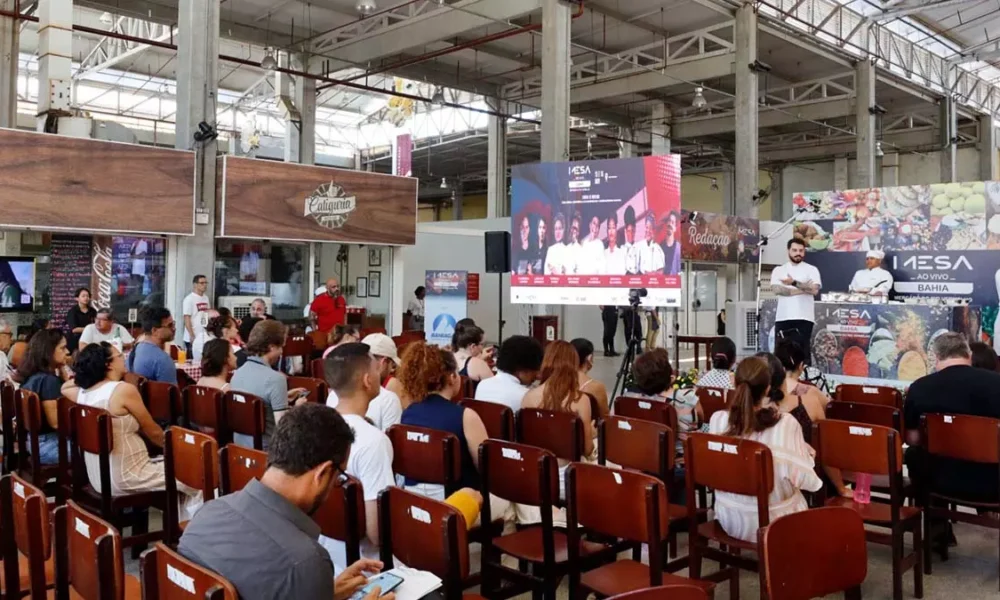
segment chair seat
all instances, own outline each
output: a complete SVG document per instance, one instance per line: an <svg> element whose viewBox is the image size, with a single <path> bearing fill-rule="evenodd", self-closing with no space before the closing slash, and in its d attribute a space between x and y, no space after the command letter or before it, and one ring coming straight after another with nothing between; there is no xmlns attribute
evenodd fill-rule
<svg viewBox="0 0 1000 600"><path fill-rule="evenodd" d="M950 503L965 506L974 507L996 511L1000 510L1000 503L990 502L982 502L965 499L960 497L931 492L930 497L935 500L941 500Z"/></svg>
<svg viewBox="0 0 1000 600"><path fill-rule="evenodd" d="M841 497L837 497L828 499L826 506L835 506L851 508L857 512L865 522L874 523L891 523L891 505L879 502L871 502L866 504L855 503L852 499ZM921 512L920 508L914 507L902 506L900 509L900 516L901 520L907 520L920 517Z"/></svg>
<svg viewBox="0 0 1000 600"><path fill-rule="evenodd" d="M888 475L872 475L871 489L881 493L888 493L890 483L890 479ZM905 476L902 479L903 490L904 496L912 495L913 486L909 477ZM856 481L855 474L850 472L843 472L843 478L844 482L853 483Z"/></svg>
<svg viewBox="0 0 1000 600"><path fill-rule="evenodd" d="M140 580L134 576L130 575L125 575L123 600L142 600L142 590ZM82 596L71 586L69 590L69 596L70 600L87 600ZM55 600L55 589L48 591L47 600Z"/></svg>
<svg viewBox="0 0 1000 600"><path fill-rule="evenodd" d="M18 562L20 586L20 591L28 591L30 588L30 577L28 561L27 557L19 552L18 555ZM45 581L47 587L54 585L54 554L45 564ZM5 574L2 568L2 563L0 563L0 588L6 590Z"/></svg>
<svg viewBox="0 0 1000 600"><path fill-rule="evenodd" d="M544 563L543 548L543 532L541 526L533 526L509 535L493 539L494 545L504 553L514 557L536 563ZM565 563L568 559L568 550L567 537L563 531L553 531L554 557L556 563ZM580 556L587 556L607 548L602 544L582 540L580 544Z"/></svg>
<svg viewBox="0 0 1000 600"><path fill-rule="evenodd" d="M115 496L112 497L112 509L116 511L128 508L137 507L145 507L154 506L163 510L166 505L166 491L148 491L138 493ZM92 486L88 485L83 488L82 493L85 496L79 500L88 508L92 507L99 512L101 504L101 495L94 490Z"/></svg>
<svg viewBox="0 0 1000 600"><path fill-rule="evenodd" d="M698 532L701 536L731 548L738 548L742 550L757 551L757 544L736 538L731 536L725 532L718 520L715 520L698 525Z"/></svg>
<svg viewBox="0 0 1000 600"><path fill-rule="evenodd" d="M583 586L601 596L612 596L650 587L650 573L647 565L628 559L614 562L583 573L580 581ZM695 580L663 572L662 585L695 585L705 590L710 597L715 584L707 581Z"/></svg>

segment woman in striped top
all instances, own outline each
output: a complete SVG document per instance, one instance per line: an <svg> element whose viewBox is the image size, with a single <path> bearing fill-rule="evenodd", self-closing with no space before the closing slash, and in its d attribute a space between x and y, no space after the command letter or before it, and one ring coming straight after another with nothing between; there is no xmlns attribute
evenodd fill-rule
<svg viewBox="0 0 1000 600"><path fill-rule="evenodd" d="M782 516L806 510L808 506L800 490L818 491L823 483L815 472L814 452L805 442L799 422L789 414L780 412L769 400L771 374L767 361L757 357L750 357L740 363L735 375L736 388L734 400L728 412L719 411L712 416L709 428L710 433L748 439L762 443L769 447L772 453L774 469L774 487L769 497L769 514L771 522ZM756 541L758 526L757 502L755 497L717 491L716 496L715 516L727 534L741 540Z"/></svg>

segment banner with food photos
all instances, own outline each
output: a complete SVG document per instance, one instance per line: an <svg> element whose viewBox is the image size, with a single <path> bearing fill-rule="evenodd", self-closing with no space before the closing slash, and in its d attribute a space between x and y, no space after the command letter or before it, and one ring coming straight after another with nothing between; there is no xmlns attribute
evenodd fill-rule
<svg viewBox="0 0 1000 600"><path fill-rule="evenodd" d="M965 182L851 190L796 193L792 199L799 214L793 228L795 235L805 240L810 254L806 259L823 273L824 291L846 291L855 272L863 267L865 252L875 249L885 251L884 267L894 276L893 297L963 298L978 306L997 306L1000 275L1000 231L1000 182Z"/></svg>

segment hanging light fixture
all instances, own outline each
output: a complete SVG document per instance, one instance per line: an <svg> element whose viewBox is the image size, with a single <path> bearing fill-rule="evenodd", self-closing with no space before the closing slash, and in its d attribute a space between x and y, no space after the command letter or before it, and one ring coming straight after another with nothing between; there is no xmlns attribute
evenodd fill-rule
<svg viewBox="0 0 1000 600"><path fill-rule="evenodd" d="M431 99L432 104L439 105L443 105L445 102L445 98L444 93L442 87L436 87Z"/></svg>
<svg viewBox="0 0 1000 600"><path fill-rule="evenodd" d="M443 177L440 184L440 189L448 189L448 184L446 180L447 179Z"/></svg>
<svg viewBox="0 0 1000 600"><path fill-rule="evenodd" d="M598 137L595 129L593 124L589 124L586 133L586 139L591 140L595 139Z"/></svg>
<svg viewBox="0 0 1000 600"><path fill-rule="evenodd" d="M718 191L719 187L717 179L717 178L712 177L711 180L710 189L713 191Z"/></svg>
<svg viewBox="0 0 1000 600"><path fill-rule="evenodd" d="M875 156L878 157L882 157L884 156L884 152L882 148L882 141L878 140L875 145Z"/></svg>
<svg viewBox="0 0 1000 600"><path fill-rule="evenodd" d="M692 107L701 110L708 104L704 96L702 87L696 87L694 97L692 101Z"/></svg>
<svg viewBox="0 0 1000 600"><path fill-rule="evenodd" d="M264 51L264 55L260 63L260 67L268 71L273 71L279 66L275 57L274 49L270 47L265 47Z"/></svg>
<svg viewBox="0 0 1000 600"><path fill-rule="evenodd" d="M99 18L100 22L107 25L111 25L114 21L113 16L108 12L106 11L101 14Z"/></svg>
<svg viewBox="0 0 1000 600"><path fill-rule="evenodd" d="M359 0L355 6L356 11L363 16L367 16L375 12L378 8L374 0Z"/></svg>

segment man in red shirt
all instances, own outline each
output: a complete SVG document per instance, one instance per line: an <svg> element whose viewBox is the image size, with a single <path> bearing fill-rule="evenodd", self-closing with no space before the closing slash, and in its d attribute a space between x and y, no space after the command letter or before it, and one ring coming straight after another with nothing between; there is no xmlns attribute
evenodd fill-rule
<svg viewBox="0 0 1000 600"><path fill-rule="evenodd" d="M326 281L326 292L315 297L310 307L310 319L314 328L325 333L331 331L337 324L346 324L346 300L341 294L339 283L335 277Z"/></svg>

